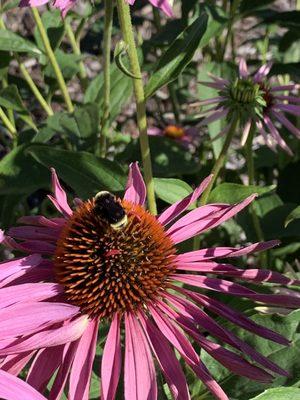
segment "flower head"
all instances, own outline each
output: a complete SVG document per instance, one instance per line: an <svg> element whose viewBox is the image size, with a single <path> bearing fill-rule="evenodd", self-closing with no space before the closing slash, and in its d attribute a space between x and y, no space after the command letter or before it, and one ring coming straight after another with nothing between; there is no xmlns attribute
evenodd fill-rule
<svg viewBox="0 0 300 400"><path fill-rule="evenodd" d="M52 376L57 371L49 395L49 399L59 399L64 389L68 385L68 399L87 400L99 329L106 323L110 326L103 351L101 369L102 400L111 400L115 398L122 367L121 330L125 328L124 359L124 400L157 400L157 385L153 358L155 358L175 399L188 400L190 396L181 366L174 352L176 350L217 399L226 400L227 396L210 374L189 340L188 335L214 358L235 373L265 383L272 379L270 372L286 375L285 371L244 342L210 316L208 311L258 335L281 344L288 344L287 339L267 328L258 325L247 317L208 295L205 291L214 291L267 304L283 306L289 309L299 307L300 299L294 296L263 294L226 279L235 278L259 284L265 281L286 285L299 283L273 271L253 269L240 269L218 260L242 256L273 247L277 242L256 243L239 249L228 247L203 249L180 254L177 248L178 244L220 224L231 218L253 201L254 195L235 205L213 204L199 207L183 215L209 184L211 177L206 178L192 194L169 207L156 218L145 209L146 189L136 162L131 166L124 198L114 200L126 213L126 223L118 230L95 206L95 198L82 202L77 199L74 211L68 204L66 195L53 169L52 176L54 196L48 196L62 216L58 218L47 218L43 216L25 216L20 219L21 226L11 228L6 235L2 234L2 243L10 248L27 255L1 263L0 277L0 346L1 370L17 376L31 361L26 381L40 393L44 392ZM239 352L233 352L210 340L203 334L204 330ZM245 359L245 354L261 366L256 366Z"/></svg>
<svg viewBox="0 0 300 400"><path fill-rule="evenodd" d="M287 95L286 92L291 92L297 88L296 84L282 85L276 85L275 87L267 77L270 71L272 64L268 63L259 68L253 76L249 74L246 62L242 59L239 66L239 75L233 82L213 76L212 75L213 82L201 82L202 84L219 90L219 96L208 100L200 101L200 105L213 105L213 107L205 112L207 115L201 123L201 125L205 125L222 118L227 118L227 123L231 121L234 115L239 118L240 124L243 128L242 141L242 145L246 142L251 126L255 126L257 130L263 137L267 145L274 151L277 144L288 153L292 156L292 152L281 136L275 123L279 123L298 138L300 138L300 130L290 122L284 113L288 113L296 116L300 116L300 99L291 93ZM227 134L230 123L221 131L220 135Z"/></svg>
<svg viewBox="0 0 300 400"><path fill-rule="evenodd" d="M171 16L173 15L173 13L171 5L173 2L173 0L149 0L149 1L154 7L159 8L163 11L164 11L166 15ZM136 1L137 0L125 0L131 5L133 5Z"/></svg>
<svg viewBox="0 0 300 400"><path fill-rule="evenodd" d="M200 134L198 129L194 127L188 127L186 128L179 125L173 124L169 124L162 128L154 127L148 128L148 135L153 136L159 136L166 137L170 139L175 140L177 143L190 150L194 150L198 143Z"/></svg>

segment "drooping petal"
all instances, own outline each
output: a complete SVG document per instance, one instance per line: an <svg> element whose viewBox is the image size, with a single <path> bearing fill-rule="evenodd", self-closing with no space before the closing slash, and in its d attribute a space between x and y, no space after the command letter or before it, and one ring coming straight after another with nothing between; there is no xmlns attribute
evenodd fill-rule
<svg viewBox="0 0 300 400"><path fill-rule="evenodd" d="M26 379L27 383L40 392L44 391L49 381L59 366L61 365L63 357L64 345L60 345L60 346L43 349L39 351L32 363Z"/></svg>
<svg viewBox="0 0 300 400"><path fill-rule="evenodd" d="M300 139L300 130L287 119L283 114L284 113L277 112L273 110L271 111L271 115L281 122L285 127L299 139Z"/></svg>
<svg viewBox="0 0 300 400"><path fill-rule="evenodd" d="M61 228L57 229L45 227L23 226L19 227L14 227L9 229L8 234L10 236L16 239L23 240L38 240L53 241L57 241L58 238L61 230Z"/></svg>
<svg viewBox="0 0 300 400"><path fill-rule="evenodd" d="M118 314L116 314L111 323L110 329L104 347L101 365L101 376L102 396L102 400L114 400L118 384L121 370L122 357L121 353L120 330L120 318Z"/></svg>
<svg viewBox="0 0 300 400"><path fill-rule="evenodd" d="M211 180L213 175L209 175L211 176L206 177L193 193L192 193L183 199L178 201L171 206L166 209L158 218L159 222L164 225L166 225L181 214L183 212L192 204L196 201L206 188Z"/></svg>
<svg viewBox="0 0 300 400"><path fill-rule="evenodd" d="M136 318L129 313L125 315L125 361L124 370L125 400L157 400L157 386L154 366L149 346L140 327L139 327L138 322L133 319Z"/></svg>
<svg viewBox="0 0 300 400"><path fill-rule="evenodd" d="M184 374L182 370L179 362L176 357L174 353L171 349L167 341L158 329L152 323L149 318L147 318L141 313L139 313L139 317L145 333L147 336L153 352L154 353L162 371L173 395L175 400L190 400L190 397L186 380Z"/></svg>
<svg viewBox="0 0 300 400"><path fill-rule="evenodd" d="M72 366L70 374L69 385L69 400L89 400L89 389L91 377L93 363L96 351L96 346L98 331L99 321L96 319L89 321L89 322L82 336L79 340Z"/></svg>
<svg viewBox="0 0 300 400"><path fill-rule="evenodd" d="M139 204L143 206L144 206L146 198L146 187L141 173L137 162L135 162L129 165L129 175L128 177L124 199L134 203L135 204Z"/></svg>
<svg viewBox="0 0 300 400"><path fill-rule="evenodd" d="M72 211L68 203L66 193L61 186L54 168L51 168L52 178L52 189L53 187L54 196L48 195L50 196L48 196L53 203L57 210L62 213L65 217L69 217L72 215Z"/></svg>
<svg viewBox="0 0 300 400"><path fill-rule="evenodd" d="M28 335L48 326L74 317L78 313L79 308L72 305L61 303L41 302L37 303L29 302L23 302L25 303L16 304L0 310L0 335L1 339L20 336L21 335Z"/></svg>
<svg viewBox="0 0 300 400"><path fill-rule="evenodd" d="M154 320L159 329L167 339L178 351L193 370L215 397L220 400L228 400L228 398L222 389L212 377L211 377L206 368L202 363L199 357L193 348L189 341L182 332L171 323L170 320L155 308L149 305L149 309Z"/></svg>
<svg viewBox="0 0 300 400"><path fill-rule="evenodd" d="M49 347L56 346L74 341L78 339L83 333L87 325L88 321L87 316L83 315L61 327L42 331L38 333L32 335L25 339L11 340L10 342L3 340L0 341L0 357L10 354L15 354L21 352L43 348Z"/></svg>
<svg viewBox="0 0 300 400"><path fill-rule="evenodd" d="M198 126L201 127L201 126L205 126L224 117L228 114L229 110L226 108L220 108L219 110L214 112L210 115L202 120Z"/></svg>
<svg viewBox="0 0 300 400"><path fill-rule="evenodd" d="M167 16L171 17L173 16L173 12L171 7L169 3L169 0L150 0L150 3L154 6L159 8L163 11L164 11Z"/></svg>
<svg viewBox="0 0 300 400"><path fill-rule="evenodd" d="M254 76L254 80L255 82L259 82L261 81L267 76L271 69L273 64L272 62L269 62L261 66L255 74Z"/></svg>
<svg viewBox="0 0 300 400"><path fill-rule="evenodd" d="M8 372L8 373L13 375L18 376L23 369L31 359L36 351L30 351L28 352L24 352L19 354L7 356L4 361L1 365L1 370Z"/></svg>
<svg viewBox="0 0 300 400"><path fill-rule="evenodd" d="M35 400L48 400L39 393L29 385L20 379L12 375L11 375L4 371L0 370L0 397L4 400L22 400L26 399Z"/></svg>
<svg viewBox="0 0 300 400"><path fill-rule="evenodd" d="M186 262L203 261L220 257L225 258L230 257L239 257L257 252L264 251L273 248L281 243L277 240L273 240L266 242L261 242L255 243L245 247L240 248L228 247L207 248L205 249L197 250L180 254L176 257L176 261L181 262Z"/></svg>
<svg viewBox="0 0 300 400"><path fill-rule="evenodd" d="M49 0L21 0L19 4L20 7L29 7L27 6L34 7L38 7L43 5L47 3L48 3Z"/></svg>
<svg viewBox="0 0 300 400"><path fill-rule="evenodd" d="M14 286L10 286L5 288L0 289L0 310L13 304L17 303L26 302L30 299L30 301L40 301L48 299L57 295L62 292L63 288L59 284L53 283L29 283L27 284L22 284Z"/></svg>
<svg viewBox="0 0 300 400"><path fill-rule="evenodd" d="M18 277L25 274L26 270L33 268L40 264L42 260L41 255L35 254L27 257L14 259L9 261L7 261L0 263L0 287L6 286L8 284Z"/></svg>
<svg viewBox="0 0 300 400"><path fill-rule="evenodd" d="M239 74L241 78L247 78L249 76L247 64L244 58L243 57L240 61L239 66Z"/></svg>
<svg viewBox="0 0 300 400"><path fill-rule="evenodd" d="M280 134L275 126L271 120L266 114L264 117L264 121L270 132L270 133L274 139L282 149L286 151L288 154L292 156L293 154L292 150L289 147L280 135Z"/></svg>

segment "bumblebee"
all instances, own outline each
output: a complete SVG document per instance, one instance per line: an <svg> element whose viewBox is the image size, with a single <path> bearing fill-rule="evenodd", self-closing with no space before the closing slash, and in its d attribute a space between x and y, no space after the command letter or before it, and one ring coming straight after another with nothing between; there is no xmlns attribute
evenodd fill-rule
<svg viewBox="0 0 300 400"><path fill-rule="evenodd" d="M118 201L114 195L107 191L101 191L96 194L94 199L95 201L95 210L96 214L107 221L113 229L117 231L125 228L128 222L128 218L124 209Z"/></svg>

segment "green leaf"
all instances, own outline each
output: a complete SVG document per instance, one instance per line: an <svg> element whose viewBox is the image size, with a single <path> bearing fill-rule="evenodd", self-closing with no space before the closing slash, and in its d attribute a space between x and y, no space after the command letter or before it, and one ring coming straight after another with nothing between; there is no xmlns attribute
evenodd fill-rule
<svg viewBox="0 0 300 400"><path fill-rule="evenodd" d="M266 390L266 391L252 399L250 400L300 400L300 390L299 388L291 387L276 387L278 388L270 389Z"/></svg>
<svg viewBox="0 0 300 400"><path fill-rule="evenodd" d="M126 179L123 169L115 162L108 160L98 158L92 154L86 152L74 151L68 151L42 145L33 145L26 151L36 160L46 167L54 167L61 178L74 189L77 195L85 199L91 197L100 190L120 191L124 190Z"/></svg>
<svg viewBox="0 0 300 400"><path fill-rule="evenodd" d="M0 50L4 51L23 52L29 53L35 55L40 55L42 54L40 50L31 42L23 38L17 34L5 29L0 29Z"/></svg>
<svg viewBox="0 0 300 400"><path fill-rule="evenodd" d="M187 183L183 181L178 179L158 178L154 178L155 188L156 195L161 199L169 204L173 204L178 201L189 195L194 190Z"/></svg>
<svg viewBox="0 0 300 400"><path fill-rule="evenodd" d="M8 109L11 109L20 112L26 112L27 114L27 110L20 96L18 89L16 85L9 85L1 91L0 92L0 105Z"/></svg>
<svg viewBox="0 0 300 400"><path fill-rule="evenodd" d="M3 79L7 74L9 64L12 58L10 54L8 52L0 51L0 79Z"/></svg>
<svg viewBox="0 0 300 400"><path fill-rule="evenodd" d="M275 189L275 186L271 186L263 187L251 185L249 186L245 186L240 184L232 183L224 183L217 186L211 193L209 197L209 202L214 203L220 202L232 204L239 202L243 200L247 197L255 193L261 195L270 192Z"/></svg>
<svg viewBox="0 0 300 400"><path fill-rule="evenodd" d="M145 93L146 97L150 97L157 90L168 83L176 79L179 75L191 61L200 44L207 27L208 18L207 14L203 14L198 18L178 36L165 53L161 56L159 61L145 89Z"/></svg>
<svg viewBox="0 0 300 400"><path fill-rule="evenodd" d="M42 166L26 154L27 145L21 145L10 151L0 162L0 194L29 194L38 189L44 187L48 187L50 180L50 173Z"/></svg>
<svg viewBox="0 0 300 400"><path fill-rule="evenodd" d="M285 223L285 227L287 227L289 223L296 219L300 219L300 206L297 207L290 213L286 219Z"/></svg>

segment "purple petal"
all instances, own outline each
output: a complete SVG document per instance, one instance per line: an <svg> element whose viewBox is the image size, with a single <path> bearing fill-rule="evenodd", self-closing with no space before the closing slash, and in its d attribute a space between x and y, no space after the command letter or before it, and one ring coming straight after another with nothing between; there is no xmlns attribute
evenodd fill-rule
<svg viewBox="0 0 300 400"><path fill-rule="evenodd" d="M40 350L32 363L26 379L27 383L40 392L44 391L49 381L61 364L63 355L64 346L62 344L61 346L53 347Z"/></svg>
<svg viewBox="0 0 300 400"><path fill-rule="evenodd" d="M68 204L66 193L62 188L58 179L56 172L54 168L51 168L52 178L52 186L54 194L54 197L49 195L50 196L48 196L53 203L57 210L62 213L65 217L69 217L72 215L72 211Z"/></svg>
<svg viewBox="0 0 300 400"><path fill-rule="evenodd" d="M191 367L197 375L214 395L217 399L224 400L228 400L228 398L219 385L213 379L208 372L195 351L189 341L182 332L173 325L167 317L156 308L149 306L149 310L159 329L167 339L178 351L186 361Z"/></svg>
<svg viewBox="0 0 300 400"><path fill-rule="evenodd" d="M254 82L260 82L267 76L271 69L273 64L272 62L268 62L268 63L261 66L254 76Z"/></svg>
<svg viewBox="0 0 300 400"><path fill-rule="evenodd" d="M17 222L21 224L32 225L37 226L41 226L58 229L63 227L65 223L66 222L64 218L53 218L49 219L41 215L36 215L38 216L24 216L19 218Z"/></svg>
<svg viewBox="0 0 300 400"><path fill-rule="evenodd" d="M125 192L124 199L131 202L135 204L139 204L143 206L144 206L146 198L146 187L137 162L130 164L129 170L129 174Z"/></svg>
<svg viewBox="0 0 300 400"><path fill-rule="evenodd" d="M125 359L124 370L125 400L157 400L157 388L155 370L149 346L139 325L135 318L137 318L129 313L125 315Z"/></svg>
<svg viewBox="0 0 300 400"><path fill-rule="evenodd" d="M286 101L294 103L300 103L300 97L291 96L283 95L277 95L279 94L275 95L276 100L277 99Z"/></svg>
<svg viewBox="0 0 300 400"><path fill-rule="evenodd" d="M38 7L43 5L49 2L49 0L21 0L19 4L20 7L25 7L29 6L30 7Z"/></svg>
<svg viewBox="0 0 300 400"><path fill-rule="evenodd" d="M49 347L56 346L74 341L78 339L83 333L86 328L88 321L88 317L83 315L65 324L64 326L47 330L42 331L38 333L32 335L24 339L10 340L10 344L4 340L0 340L0 356L22 352L32 350Z"/></svg>
<svg viewBox="0 0 300 400"><path fill-rule="evenodd" d="M33 268L40 264L42 259L40 255L35 254L27 257L15 259L7 261L0 263L0 283L1 281L0 288L6 285L18 277L26 273L26 270Z"/></svg>
<svg viewBox="0 0 300 400"><path fill-rule="evenodd" d="M56 242L59 236L61 230L60 226L58 229L54 229L42 227L24 226L20 226L22 227L14 227L9 229L8 234L10 236L16 239L23 240L47 240L54 241Z"/></svg>
<svg viewBox="0 0 300 400"><path fill-rule="evenodd" d="M270 89L272 92L275 91L284 91L297 89L297 85L295 84L292 84L288 85L282 85L270 87L272 88Z"/></svg>
<svg viewBox="0 0 300 400"><path fill-rule="evenodd" d="M226 319L234 324L243 328L259 336L263 337L267 339L283 345L288 345L289 341L285 338L277 333L269 329L259 325L250 319L240 312L236 311L219 301L202 294L199 294L185 289L177 288L177 292L178 291L189 297L196 302L202 307L206 307L210 311Z"/></svg>
<svg viewBox="0 0 300 400"><path fill-rule="evenodd" d="M0 370L0 397L4 400L23 400L27 399L34 400L46 400L46 398L40 394L34 389L29 385L18 378L12 375L11 375L4 371Z"/></svg>
<svg viewBox="0 0 300 400"><path fill-rule="evenodd" d="M285 127L299 139L300 139L300 130L294 125L281 113L275 112L277 111L272 110L271 113L271 115L281 122Z"/></svg>
<svg viewBox="0 0 300 400"><path fill-rule="evenodd" d="M7 356L4 361L1 365L1 370L8 372L8 373L13 375L18 376L23 369L31 359L36 351L30 351L28 352L24 352L19 354Z"/></svg>
<svg viewBox="0 0 300 400"><path fill-rule="evenodd" d="M48 299L62 293L63 289L59 284L53 283L29 283L25 284L21 284L16 286L11 286L4 288L0 289L0 310L11 305L15 303L22 303L28 301L29 298L31 302L34 301L40 301Z"/></svg>
<svg viewBox="0 0 300 400"><path fill-rule="evenodd" d="M37 303L29 302L24 302L24 303L12 305L9 307L0 310L0 336L2 340L6 338L15 337L22 335L29 335L41 329L62 321L72 318L79 312L79 308L72 305L56 303L42 302Z"/></svg>
<svg viewBox="0 0 300 400"><path fill-rule="evenodd" d="M169 0L150 0L150 3L154 6L160 8L167 16L171 17L173 16L173 12L171 7L168 1Z"/></svg>
<svg viewBox="0 0 300 400"><path fill-rule="evenodd" d="M205 126L209 124L226 116L227 115L229 110L225 108L221 108L220 110L214 112L210 115L202 120L198 126L200 127Z"/></svg>
<svg viewBox="0 0 300 400"><path fill-rule="evenodd" d="M158 329L152 323L149 318L147 318L141 313L139 313L139 319L153 351L164 375L167 383L175 400L190 400L190 397L186 380L179 362L170 347L167 341Z"/></svg>
<svg viewBox="0 0 300 400"><path fill-rule="evenodd" d="M89 390L93 363L95 356L99 322L97 319L89 321L89 322L83 334L79 340L72 366L70 374L69 383L69 400L89 400Z"/></svg>
<svg viewBox="0 0 300 400"><path fill-rule="evenodd" d="M261 251L264 251L280 244L280 242L276 240L270 241L261 243L261 242L252 244L246 247L239 248L229 247L225 247L209 248L188 252L180 254L176 257L176 261L181 262L206 261L205 260L217 258L222 257L222 258L231 257L239 257Z"/></svg>
<svg viewBox="0 0 300 400"><path fill-rule="evenodd" d="M272 122L269 117L265 115L264 120L265 123L270 131L271 134L274 139L283 150L285 150L291 157L293 154L293 153L289 147L284 140L283 140L275 126Z"/></svg>
<svg viewBox="0 0 300 400"><path fill-rule="evenodd" d="M117 312L111 323L109 332L106 341L103 352L102 360L101 365L101 372L102 400L114 400L119 380L121 370L122 360L121 348L120 335L120 318Z"/></svg>
<svg viewBox="0 0 300 400"><path fill-rule="evenodd" d="M192 204L196 201L206 188L210 182L212 178L212 174L211 176L206 177L198 187L194 191L194 192L189 195L182 200L180 200L175 203L171 206L166 209L158 218L158 220L161 224L165 225L169 224L172 220L176 218L182 213Z"/></svg>
<svg viewBox="0 0 300 400"><path fill-rule="evenodd" d="M299 115L300 117L300 106L296 105L288 104L278 104L278 103L273 107L276 108L277 108L281 110L289 113L298 117Z"/></svg>
<svg viewBox="0 0 300 400"><path fill-rule="evenodd" d="M240 61L239 66L239 74L241 78L247 78L249 76L247 64L245 60L245 59L242 58Z"/></svg>

